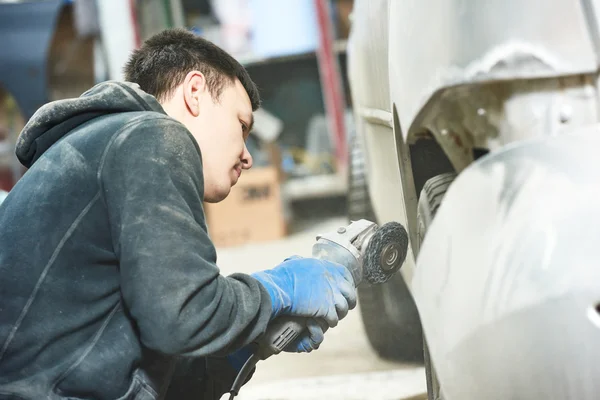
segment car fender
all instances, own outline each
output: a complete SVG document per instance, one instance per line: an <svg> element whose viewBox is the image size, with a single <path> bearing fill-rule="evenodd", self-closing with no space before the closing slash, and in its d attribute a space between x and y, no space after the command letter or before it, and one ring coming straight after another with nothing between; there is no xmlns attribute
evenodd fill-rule
<svg viewBox="0 0 600 400"><path fill-rule="evenodd" d="M408 0L390 2L389 17L389 65L391 102L397 106L404 140L410 142L421 127L419 121L426 117L428 108L445 89L462 85L481 84L503 80L534 79L594 73L598 66L596 46L598 42L596 1L586 0L578 2L567 0L490 0L483 2L469 2L462 0Z"/></svg>
<svg viewBox="0 0 600 400"><path fill-rule="evenodd" d="M600 391L600 384L586 379L586 385L552 385L568 381L565 373L596 375L600 369L591 370L588 361L600 358L600 346L585 344L596 343L600 319L595 311L600 297L600 270L597 251L600 234L600 157L600 125L590 125L557 136L540 138L511 144L476 161L461 173L450 187L424 239L415 268L412 290L420 315L432 360L447 398L593 398L573 394L569 389Z"/></svg>

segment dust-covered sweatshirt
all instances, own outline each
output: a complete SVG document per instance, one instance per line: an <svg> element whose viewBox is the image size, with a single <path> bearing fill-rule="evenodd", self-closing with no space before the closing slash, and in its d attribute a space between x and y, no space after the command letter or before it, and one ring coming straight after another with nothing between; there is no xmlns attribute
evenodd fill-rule
<svg viewBox="0 0 600 400"><path fill-rule="evenodd" d="M219 275L214 247L208 235L203 208L203 173L201 150L187 128L166 114L156 99L132 83L104 82L77 98L53 102L41 107L25 127L18 140L16 152L20 161L29 168L0 207L0 399L156 399L165 396L173 372L179 368L180 381L190 383L190 389L172 388L176 392L200 399L220 395L231 382L231 374L221 357L253 341L264 332L271 315L270 296L257 280L245 274Z"/></svg>

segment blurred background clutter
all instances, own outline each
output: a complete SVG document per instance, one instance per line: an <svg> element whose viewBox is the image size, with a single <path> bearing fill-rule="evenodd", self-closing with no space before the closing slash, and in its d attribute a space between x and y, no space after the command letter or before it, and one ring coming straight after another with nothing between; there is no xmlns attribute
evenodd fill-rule
<svg viewBox="0 0 600 400"><path fill-rule="evenodd" d="M50 0L30 1L0 0L0 202L25 172L14 154L15 143L21 130L35 111L46 102L78 96L101 81L123 79L122 68L131 52L147 38L163 29L175 27L188 29L224 48L244 65L260 90L264 106L255 113L255 128L248 140L248 147L254 159L254 167L245 173L224 202L206 205L209 234L219 250L219 265L223 273L249 272L274 266L291 254L309 256L316 235L347 224L348 145L355 132L346 62L346 46L352 19L353 0ZM337 328L329 331L319 351L301 355L284 355L263 364L241 394L240 399L267 399L269 393L277 393L277 398L381 399L419 398L426 390L424 368L383 359L371 348L358 312L352 312Z"/></svg>
<svg viewBox="0 0 600 400"><path fill-rule="evenodd" d="M14 146L19 132L37 108L49 101L78 96L93 85L102 81L123 79L122 68L130 53L148 37L166 28L186 28L226 49L246 67L262 92L263 106L256 114L256 128L249 140L248 146L255 160L255 168L247 174L225 203L207 206L212 237L220 247L280 238L293 231L305 205L311 212L315 210L315 199L328 210L335 210L342 216L345 208L347 138L352 134L353 124L346 72L346 47L353 1L349 0L84 0L0 1L0 38L2 45L0 56L0 189L8 191L25 171L14 156Z"/></svg>

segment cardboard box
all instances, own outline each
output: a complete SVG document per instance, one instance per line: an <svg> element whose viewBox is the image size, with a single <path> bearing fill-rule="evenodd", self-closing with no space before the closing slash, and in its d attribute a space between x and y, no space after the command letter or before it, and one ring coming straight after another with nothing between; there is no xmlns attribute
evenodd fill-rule
<svg viewBox="0 0 600 400"><path fill-rule="evenodd" d="M205 209L209 234L215 246L220 247L236 246L249 243L280 239L286 235L286 227L277 169L273 167L261 167L242 172L241 178L224 201L214 204L205 203Z"/></svg>

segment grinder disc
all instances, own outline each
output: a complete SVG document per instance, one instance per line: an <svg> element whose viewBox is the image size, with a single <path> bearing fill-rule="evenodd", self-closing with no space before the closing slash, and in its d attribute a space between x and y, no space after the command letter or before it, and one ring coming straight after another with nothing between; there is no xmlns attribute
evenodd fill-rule
<svg viewBox="0 0 600 400"><path fill-rule="evenodd" d="M389 222L377 229L367 244L364 254L364 261L363 266L365 279L372 284L380 284L389 280L400 268L403 264L407 255L408 245L408 235L405 229L400 223L394 222Z"/></svg>

